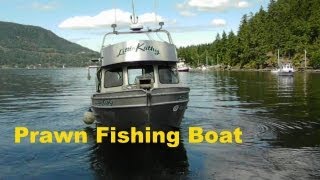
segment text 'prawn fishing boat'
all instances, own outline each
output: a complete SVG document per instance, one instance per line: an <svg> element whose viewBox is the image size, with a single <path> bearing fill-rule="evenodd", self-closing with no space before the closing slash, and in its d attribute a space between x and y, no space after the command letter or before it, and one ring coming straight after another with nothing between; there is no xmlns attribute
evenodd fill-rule
<svg viewBox="0 0 320 180"><path fill-rule="evenodd" d="M189 93L190 89L182 84L180 80L176 65L178 61L176 49L169 32L162 29L164 22L159 22L160 28L152 30L143 30L143 27L137 23L137 17L133 14L130 20L134 19L131 26L130 31L122 32L116 31L116 24L112 25L113 31L104 35L101 51L101 56L99 59L99 66L97 70L97 91L92 97L92 102L91 109L97 123L107 126L117 127L117 129L127 129L131 127L143 127L148 126L160 128L179 128L189 100ZM131 40L105 46L106 37L113 35L117 36L122 36L139 35L144 34L148 36L153 33L161 33L167 36L168 41L144 40Z"/></svg>

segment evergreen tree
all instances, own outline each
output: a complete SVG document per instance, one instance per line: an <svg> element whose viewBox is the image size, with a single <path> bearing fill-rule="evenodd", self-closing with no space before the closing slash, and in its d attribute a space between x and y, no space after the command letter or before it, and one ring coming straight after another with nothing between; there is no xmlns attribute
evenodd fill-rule
<svg viewBox="0 0 320 180"><path fill-rule="evenodd" d="M306 49L308 53L307 57L309 61L308 65L314 68L320 68L320 15L320 0L271 0L266 11L261 7L259 11L255 14L243 15L237 34L223 32L221 36L218 33L213 43L181 48L177 51L182 51L191 52L189 60L185 52L184 57L191 65L198 65L197 61L202 62L198 64L203 64L205 60L203 54L204 52L215 59L216 64L219 57L219 63L235 66L255 68L263 68L269 66L276 66L276 55L279 48L281 56L285 61L291 61L297 67L304 66L304 52Z"/></svg>

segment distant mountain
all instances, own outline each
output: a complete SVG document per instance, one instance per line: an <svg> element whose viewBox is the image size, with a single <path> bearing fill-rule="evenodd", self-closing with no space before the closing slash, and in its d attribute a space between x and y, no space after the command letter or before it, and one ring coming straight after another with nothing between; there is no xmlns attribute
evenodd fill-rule
<svg viewBox="0 0 320 180"><path fill-rule="evenodd" d="M35 26L24 25L8 22L0 22L0 67L32 67L36 66L47 67L61 67L64 65L67 67L75 67L86 66L93 57L100 57L98 53L89 49L68 41L58 36L52 32L43 28Z"/></svg>

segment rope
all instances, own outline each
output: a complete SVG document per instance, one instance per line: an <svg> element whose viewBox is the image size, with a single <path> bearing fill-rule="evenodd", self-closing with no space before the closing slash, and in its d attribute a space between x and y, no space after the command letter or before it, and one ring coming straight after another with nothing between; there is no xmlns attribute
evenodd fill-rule
<svg viewBox="0 0 320 180"><path fill-rule="evenodd" d="M117 24L117 18L116 5L116 0L113 0L113 4L114 14L114 24Z"/></svg>
<svg viewBox="0 0 320 180"><path fill-rule="evenodd" d="M157 14L158 4L158 0L154 0L154 8L155 20L155 24L157 27L158 23Z"/></svg>
<svg viewBox="0 0 320 180"><path fill-rule="evenodd" d="M148 35L149 40L154 40L150 35L149 33L146 33L147 37Z"/></svg>
<svg viewBox="0 0 320 180"><path fill-rule="evenodd" d="M159 35L157 31L156 34L157 36L161 41L166 42L166 41L162 39L160 35Z"/></svg>

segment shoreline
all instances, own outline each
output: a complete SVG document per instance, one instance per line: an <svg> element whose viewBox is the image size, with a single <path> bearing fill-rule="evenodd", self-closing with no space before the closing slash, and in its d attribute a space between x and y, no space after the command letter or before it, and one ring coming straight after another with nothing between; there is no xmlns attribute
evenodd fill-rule
<svg viewBox="0 0 320 180"><path fill-rule="evenodd" d="M236 68L223 69L221 68L208 68L207 70L203 70L194 68L189 70L191 71L189 72L198 72L215 71L232 71L253 72L269 72L274 69L269 68L261 69L254 69L242 68L244 69ZM49 70L58 69L56 70L65 69L73 69L88 68L85 66L81 66L83 67L69 67L63 68L57 67L47 68L41 67L43 68L34 68L36 69L30 68L31 69L26 68L22 68L6 67L0 67L0 70L5 69L15 69L32 70ZM320 69L303 69L299 68L301 69L296 69L296 72L320 72Z"/></svg>
<svg viewBox="0 0 320 180"><path fill-rule="evenodd" d="M207 70L203 70L194 68L189 71L191 72L197 72L220 71L226 71L243 72L271 72L271 70L274 70L270 68L260 69L254 69L242 68L244 69L236 68L223 69L221 68L208 68ZM318 72L319 74L320 70L320 69L295 69L296 71L294 72Z"/></svg>

